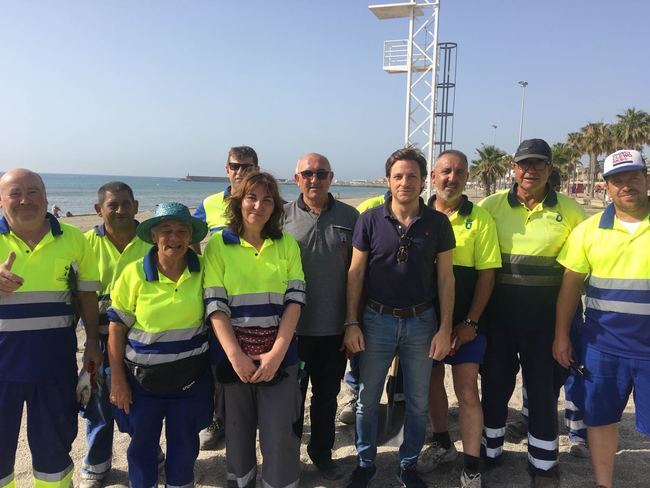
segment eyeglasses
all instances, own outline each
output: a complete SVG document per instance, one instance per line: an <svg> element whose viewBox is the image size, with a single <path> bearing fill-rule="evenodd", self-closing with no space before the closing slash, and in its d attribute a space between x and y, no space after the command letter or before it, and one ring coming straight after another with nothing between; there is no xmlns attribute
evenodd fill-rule
<svg viewBox="0 0 650 488"><path fill-rule="evenodd" d="M523 171L527 171L531 169L535 169L536 171L540 171L544 169L549 163L547 161L540 159L527 159L529 160L524 160L516 163Z"/></svg>
<svg viewBox="0 0 650 488"><path fill-rule="evenodd" d="M326 180L329 176L331 172L329 171L320 170L315 172L310 170L306 170L298 173L305 179L311 179L314 175L319 180Z"/></svg>
<svg viewBox="0 0 650 488"><path fill-rule="evenodd" d="M232 162L228 162L227 164L229 168L232 172L236 172L239 170L243 172L247 172L251 169L253 168L254 164L240 163Z"/></svg>
<svg viewBox="0 0 650 488"><path fill-rule="evenodd" d="M402 234L398 237L400 237L400 244L396 255L397 263L405 263L408 259L408 250L411 243L411 239L406 234Z"/></svg>

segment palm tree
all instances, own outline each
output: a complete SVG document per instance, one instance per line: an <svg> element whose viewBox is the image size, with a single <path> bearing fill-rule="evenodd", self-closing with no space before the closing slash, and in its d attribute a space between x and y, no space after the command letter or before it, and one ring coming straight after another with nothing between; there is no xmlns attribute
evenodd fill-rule
<svg viewBox="0 0 650 488"><path fill-rule="evenodd" d="M509 166L509 157L506 152L493 145L484 146L476 149L480 158L472 161L471 176L479 178L484 187L485 197L495 192L498 178L502 177L508 172Z"/></svg>
<svg viewBox="0 0 650 488"><path fill-rule="evenodd" d="M581 153L574 145L567 143L555 143L552 147L552 161L554 166L559 170L562 177L567 180L567 186L571 178L574 174L580 159ZM571 193L568 190L567 193Z"/></svg>
<svg viewBox="0 0 650 488"><path fill-rule="evenodd" d="M615 146L613 139L612 132L609 125L602 122L588 123L577 133L571 133L568 137L567 142L579 150L581 154L587 154L589 158L589 194L593 199L598 166L599 163L598 158L602 154L611 152Z"/></svg>
<svg viewBox="0 0 650 488"><path fill-rule="evenodd" d="M637 110L634 108L628 108L624 113L617 115L618 122L612 126L612 130L616 143L617 149L635 149L641 151L645 144L650 144L650 114L642 110Z"/></svg>

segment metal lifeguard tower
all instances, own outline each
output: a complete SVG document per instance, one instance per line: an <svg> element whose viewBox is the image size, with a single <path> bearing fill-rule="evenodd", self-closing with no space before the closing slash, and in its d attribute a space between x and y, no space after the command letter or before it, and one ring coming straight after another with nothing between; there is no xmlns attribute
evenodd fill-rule
<svg viewBox="0 0 650 488"><path fill-rule="evenodd" d="M412 145L422 150L427 158L430 173L434 158L440 152L451 147L453 136L453 110L455 99L456 53L457 43L438 43L439 0L414 0L404 3L396 3L368 6L379 20L388 19L409 18L409 39L389 40L384 42L383 70L389 73L406 73L407 80L404 142L405 146ZM426 178L426 197L431 196L430 178ZM443 73L438 73L441 66Z"/></svg>

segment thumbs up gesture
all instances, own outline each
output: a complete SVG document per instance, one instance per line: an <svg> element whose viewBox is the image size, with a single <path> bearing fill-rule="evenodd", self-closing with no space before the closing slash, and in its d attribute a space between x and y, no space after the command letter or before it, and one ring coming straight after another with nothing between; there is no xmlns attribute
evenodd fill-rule
<svg viewBox="0 0 650 488"><path fill-rule="evenodd" d="M23 278L13 273L11 270L16 257L15 253L12 250L7 257L6 261L0 265L0 294L8 294L17 290L24 282Z"/></svg>

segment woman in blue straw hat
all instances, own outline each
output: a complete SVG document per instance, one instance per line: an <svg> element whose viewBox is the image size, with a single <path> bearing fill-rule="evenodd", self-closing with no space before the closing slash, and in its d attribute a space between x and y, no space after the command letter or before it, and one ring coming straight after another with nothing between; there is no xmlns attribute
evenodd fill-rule
<svg viewBox="0 0 650 488"><path fill-rule="evenodd" d="M112 306L109 310L109 358L111 370L110 399L115 408L115 419L121 431L129 433L131 440L127 453L130 486L136 488L156 486L158 478L158 447L164 419L167 445L165 468L167 486L193 486L193 467L199 452L199 431L210 423L213 409L212 400L213 385L208 365L208 345L202 294L203 267L201 258L188 247L199 242L208 234L206 224L190 215L188 208L180 203L169 202L158 205L153 217L138 225L137 233L140 238L155 245L148 254L127 266L115 283L111 293Z"/></svg>

